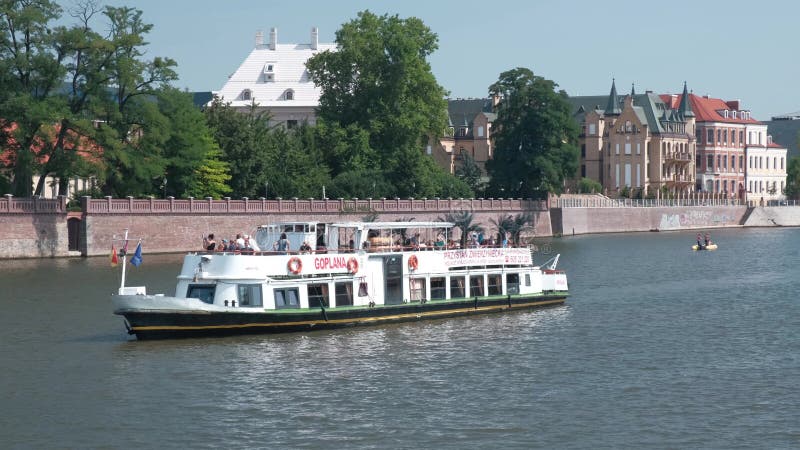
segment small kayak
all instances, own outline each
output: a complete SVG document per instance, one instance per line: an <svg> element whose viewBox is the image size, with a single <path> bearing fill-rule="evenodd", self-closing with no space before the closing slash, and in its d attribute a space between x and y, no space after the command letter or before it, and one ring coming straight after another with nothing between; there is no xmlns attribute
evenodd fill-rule
<svg viewBox="0 0 800 450"><path fill-rule="evenodd" d="M692 246L693 251L694 250L715 250L718 248L717 244L712 243L706 246L699 246L696 244Z"/></svg>

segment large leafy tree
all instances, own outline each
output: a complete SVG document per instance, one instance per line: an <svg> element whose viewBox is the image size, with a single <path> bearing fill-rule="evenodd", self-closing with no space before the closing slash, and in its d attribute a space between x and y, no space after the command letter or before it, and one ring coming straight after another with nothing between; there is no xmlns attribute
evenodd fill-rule
<svg viewBox="0 0 800 450"><path fill-rule="evenodd" d="M278 196L270 179L270 162L275 160L278 149L271 136L268 122L269 116L258 112L255 103L246 112L238 112L227 103L216 97L205 110L205 116L212 135L222 151L222 157L230 166L232 196L254 198L265 196L274 197Z"/></svg>
<svg viewBox="0 0 800 450"><path fill-rule="evenodd" d="M52 126L62 114L65 105L62 100L53 96L65 74L65 69L62 63L63 56L54 51L55 38L48 24L60 16L63 11L56 3L48 0L30 0L26 1L0 1L0 143L3 149L9 151L13 172L12 190L14 195L28 197L32 195L32 181L38 160L34 150L45 142L50 142Z"/></svg>
<svg viewBox="0 0 800 450"><path fill-rule="evenodd" d="M800 199L800 156L796 156L791 158L790 159L787 168L787 183L784 194L788 197L794 199Z"/></svg>
<svg viewBox="0 0 800 450"><path fill-rule="evenodd" d="M491 188L494 193L503 196L542 198L549 192L561 193L564 180L576 172L579 164L578 127L570 115L567 95L563 90L556 91L557 83L536 75L527 68L517 68L500 74L498 81L489 87L490 95L501 97L497 109L497 118L494 124L495 150L493 159L486 164L491 178Z"/></svg>
<svg viewBox="0 0 800 450"><path fill-rule="evenodd" d="M43 193L45 176L58 177L62 193L72 175L96 175L105 185L103 189L106 194L138 195L152 192L157 179L163 175L167 160L162 153L171 127L155 99L160 90L177 78L174 61L168 58L144 59L145 36L153 27L142 20L142 11L127 7L98 9L93 1L85 1L69 11L76 24L69 26L54 26L64 12L54 3L47 0L0 1L0 115L6 122L5 148L11 151L14 176L14 194L22 196ZM30 191L33 174L42 175L34 192ZM100 34L93 25L98 18L103 21Z"/></svg>
<svg viewBox="0 0 800 450"><path fill-rule="evenodd" d="M322 90L318 112L320 126L324 127L326 136L336 139L326 160L340 160L344 164L332 164L334 178L347 171L363 172L379 168L385 180L393 186L396 195L428 194L418 188L431 183L423 179L430 171L425 165L426 156L421 152L428 135L439 135L447 124L445 90L437 83L427 59L438 47L438 37L419 19L385 15L379 16L365 10L355 19L343 25L336 35L337 51L328 51L317 54L306 63L312 79Z"/></svg>

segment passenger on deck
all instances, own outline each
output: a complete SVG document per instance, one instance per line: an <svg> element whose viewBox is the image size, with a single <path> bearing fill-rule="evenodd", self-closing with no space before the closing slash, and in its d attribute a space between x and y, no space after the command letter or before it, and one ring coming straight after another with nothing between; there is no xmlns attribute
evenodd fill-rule
<svg viewBox="0 0 800 450"><path fill-rule="evenodd" d="M222 239L220 243L217 246L216 250L219 251L226 251L227 249L227 241L226 239Z"/></svg>
<svg viewBox="0 0 800 450"><path fill-rule="evenodd" d="M214 238L214 234L210 233L208 236L203 238L203 245L205 250L210 251L214 251L216 248L216 242Z"/></svg>
<svg viewBox="0 0 800 450"><path fill-rule="evenodd" d="M300 245L299 250L301 254L306 254L311 252L311 248L309 244L305 241Z"/></svg>
<svg viewBox="0 0 800 450"><path fill-rule="evenodd" d="M699 249L703 248L703 243L702 245L703 239L701 233L698 233L696 237L697 245Z"/></svg>
<svg viewBox="0 0 800 450"><path fill-rule="evenodd" d="M277 243L277 250L281 252L289 252L290 250L290 244L285 233L280 234L280 238Z"/></svg>
<svg viewBox="0 0 800 450"><path fill-rule="evenodd" d="M705 233L705 244L707 247L710 243L711 244L710 234L709 233Z"/></svg>
<svg viewBox="0 0 800 450"><path fill-rule="evenodd" d="M245 235L244 238L245 249L249 250L250 251L257 252L261 251L261 250L256 241L249 235Z"/></svg>

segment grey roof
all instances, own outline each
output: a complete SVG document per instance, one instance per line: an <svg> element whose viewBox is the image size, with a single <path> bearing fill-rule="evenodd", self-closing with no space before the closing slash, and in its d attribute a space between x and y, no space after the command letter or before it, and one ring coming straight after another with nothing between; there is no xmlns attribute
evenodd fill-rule
<svg viewBox="0 0 800 450"><path fill-rule="evenodd" d="M648 92L648 93L633 96L634 112L642 123L647 125L651 133L664 133L665 129L662 125L662 121L683 121L678 111L668 108L659 95ZM587 112L592 110L602 114L606 111L599 106L610 101L610 96L571 96L566 99L572 106L573 116L578 123L583 121ZM616 106L621 112L621 107L624 103L625 96L617 95L616 100Z"/></svg>
<svg viewBox="0 0 800 450"><path fill-rule="evenodd" d="M201 108L210 102L213 98L213 94L210 90L205 92L193 92L192 94L193 98L193 102L196 107Z"/></svg>
<svg viewBox="0 0 800 450"><path fill-rule="evenodd" d="M605 111L605 115L620 114L621 110L618 100L618 96L614 80L612 80L612 85L610 93L607 100Z"/></svg>
<svg viewBox="0 0 800 450"><path fill-rule="evenodd" d="M488 98L478 98L476 99L462 99L448 100L448 115L449 125L453 127L468 127L471 135L473 123L476 116L481 113L485 114L488 118L490 122L496 120L496 114L492 112L492 100Z"/></svg>

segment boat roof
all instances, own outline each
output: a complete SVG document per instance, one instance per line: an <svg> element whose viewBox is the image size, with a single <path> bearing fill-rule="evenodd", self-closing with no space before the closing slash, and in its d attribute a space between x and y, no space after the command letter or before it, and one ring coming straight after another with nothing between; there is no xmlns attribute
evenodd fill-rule
<svg viewBox="0 0 800 450"><path fill-rule="evenodd" d="M451 228L455 226L455 224L450 222L441 222L438 221L434 222L354 222L334 223L330 225L341 228L357 228L380 229L406 229L411 228L415 229L430 228Z"/></svg>

